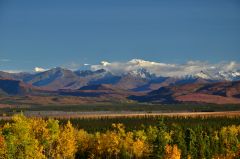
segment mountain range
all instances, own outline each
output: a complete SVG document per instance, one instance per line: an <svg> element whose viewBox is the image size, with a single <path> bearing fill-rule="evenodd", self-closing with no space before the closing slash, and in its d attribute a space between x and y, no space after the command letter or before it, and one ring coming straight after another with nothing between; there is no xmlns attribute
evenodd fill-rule
<svg viewBox="0 0 240 159"><path fill-rule="evenodd" d="M73 71L63 68L57 67L43 72L37 73L14 73L0 72L0 78L5 79L19 80L26 84L30 84L31 85L42 89L51 90L70 89L75 90L79 89L84 86L95 85L108 84L116 88L125 90L142 91L148 91L156 89L162 86L174 85L175 84L193 83L198 82L205 83L209 82L220 81L221 80L210 79L206 79L199 77L195 76L173 77L159 77L154 74L150 74L147 70L143 69L139 69L135 71L127 72L120 75L116 75L103 69L98 70L94 71L90 70L81 70Z"/></svg>
<svg viewBox="0 0 240 159"><path fill-rule="evenodd" d="M224 69L222 70L211 67L212 69L207 68L199 69L193 71L190 69L197 68L191 64L179 70L176 66L164 66L160 63L157 63L136 59L127 62L124 66L118 63L112 64L108 62L103 62L99 65L92 66L92 68L88 70L71 70L59 67L53 68L45 71L33 73L11 73L0 71L0 95L41 95L45 94L52 95L85 97L105 97L105 99L110 98L132 100L140 102L169 103L190 102L213 103L221 104L224 103L240 103L240 71L231 69ZM182 72L182 76L178 74L183 70L190 70L188 75L186 72ZM158 67L163 69L162 74L159 70ZM166 68L172 68L167 72Z"/></svg>

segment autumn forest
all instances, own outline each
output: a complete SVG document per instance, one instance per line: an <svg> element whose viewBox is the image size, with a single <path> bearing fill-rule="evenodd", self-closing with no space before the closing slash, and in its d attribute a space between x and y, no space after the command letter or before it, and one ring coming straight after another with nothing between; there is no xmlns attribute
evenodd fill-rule
<svg viewBox="0 0 240 159"><path fill-rule="evenodd" d="M22 113L17 115L13 116L12 120L2 125L0 131L0 159L16 159L14 158L24 159L58 158L71 159L75 158L80 159L84 158L95 159L99 159L103 158L110 159L114 158L119 159L138 159L143 158L176 159L217 158L238 158L240 155L240 125L232 125L230 121L228 126L223 126L219 125L215 127L195 125L186 127L177 123L166 124L165 119L161 117L158 117L156 125L143 127L139 129L126 130L125 125L120 123L112 124L111 128L105 131L100 131L90 132L72 125L70 121L62 123L55 119L29 118L25 117ZM194 120L202 120L200 117Z"/></svg>

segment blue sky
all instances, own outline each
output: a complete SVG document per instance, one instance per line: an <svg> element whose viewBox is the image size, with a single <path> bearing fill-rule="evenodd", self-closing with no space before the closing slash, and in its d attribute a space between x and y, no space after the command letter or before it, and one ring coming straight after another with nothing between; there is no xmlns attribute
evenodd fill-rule
<svg viewBox="0 0 240 159"><path fill-rule="evenodd" d="M68 0L43 0L39 1L27 0L0 0L0 70L32 70L35 66L46 68L57 66L74 67L79 67L83 63L96 64L103 60L110 61L126 61L135 58L168 63L183 63L190 60L208 61L214 63L225 61L240 61L240 0L234 0L158 0L80 0L76 1Z"/></svg>

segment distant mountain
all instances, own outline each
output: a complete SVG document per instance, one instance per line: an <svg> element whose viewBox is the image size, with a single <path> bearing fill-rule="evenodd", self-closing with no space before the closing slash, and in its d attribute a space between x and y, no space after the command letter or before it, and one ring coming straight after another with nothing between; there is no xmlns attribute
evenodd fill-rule
<svg viewBox="0 0 240 159"><path fill-rule="evenodd" d="M135 72L131 72L121 75L115 75L103 69L98 70L94 71L90 70L84 70L72 71L58 67L42 72L33 74L19 73L14 73L0 72L0 77L18 80L20 80L28 84L38 87L51 90L66 89L78 89L84 86L93 85L110 84L120 89L125 89L127 90L136 88L145 85L155 77L148 72L144 69L140 69Z"/></svg>
<svg viewBox="0 0 240 159"><path fill-rule="evenodd" d="M233 62L228 63L211 65L209 64L191 61L185 64L180 65L174 64L170 64L147 61L139 59L134 59L123 63L118 62L112 63L104 61L97 65L88 66L89 70L78 70L74 71L59 67L53 68L45 71L33 73L11 73L0 71L0 78L4 78L18 80L42 89L51 90L55 91L65 89L77 90L84 86L108 84L117 89L139 92L148 92L164 87L175 85L202 83L211 83L227 81L236 81L240 80L240 71L239 67L240 65Z"/></svg>
<svg viewBox="0 0 240 159"><path fill-rule="evenodd" d="M19 80L23 80L28 78L32 76L33 74L25 72L15 73L10 73L2 71L0 71L0 78L11 79Z"/></svg>
<svg viewBox="0 0 240 159"><path fill-rule="evenodd" d="M197 92L205 94L217 95L227 97L233 97L240 98L240 81L236 81L232 82L221 82L217 83L207 84L200 88Z"/></svg>
<svg viewBox="0 0 240 159"><path fill-rule="evenodd" d="M81 87L79 90L107 90L112 91L113 90L110 85L100 84L96 85L90 85Z"/></svg>
<svg viewBox="0 0 240 159"><path fill-rule="evenodd" d="M198 61L191 61L185 64L170 64L147 61L139 59L134 59L126 62L114 62L112 63L104 61L97 65L88 66L89 70L83 69L73 71L65 68L58 67L47 70L41 69L42 72L28 73L11 73L0 71L0 96L10 95L13 96L23 96L28 95L37 97L42 95L51 98L51 96L75 96L75 98L80 98L90 102L92 99L100 101L110 101L113 99L117 101L134 100L139 102L162 103L184 103L188 102L225 104L229 103L234 104L240 104L240 64L234 62L217 64L213 65L206 63L202 63Z"/></svg>
<svg viewBox="0 0 240 159"><path fill-rule="evenodd" d="M150 92L146 95L142 96L130 96L129 99L138 101L139 102L149 102L160 103L164 103L171 104L169 103L174 103L178 102L174 99L173 95L174 93L170 88L166 87L162 87L157 90Z"/></svg>
<svg viewBox="0 0 240 159"><path fill-rule="evenodd" d="M99 69L105 69L110 72L114 74L124 74L131 73L145 77L145 73L141 74L141 73L142 72L138 70L143 70L157 77L161 77L182 78L189 78L187 77L201 78L211 80L215 80L224 81L222 80L233 81L240 80L240 64L236 62L233 61L229 62L225 62L213 64L205 62L197 61L188 61L187 63L179 64L173 64L163 63L148 61L140 59L132 59L132 60L125 62L105 62L107 61L102 62L98 65L92 65L91 69L92 68L96 70Z"/></svg>
<svg viewBox="0 0 240 159"><path fill-rule="evenodd" d="M147 72L147 69L143 68L139 68L139 69L132 71L131 71L128 73L127 74L131 75L138 78L147 79L151 79L149 80L156 78L156 75L155 74L151 74L148 70Z"/></svg>
<svg viewBox="0 0 240 159"><path fill-rule="evenodd" d="M199 77L199 78L212 80L225 81L223 80L230 81L236 81L240 80L240 71L230 71L226 72L228 71L211 72L206 72L202 71L198 73L193 76L198 77Z"/></svg>
<svg viewBox="0 0 240 159"><path fill-rule="evenodd" d="M34 94L38 92L39 92L40 94L41 90L32 86L28 84L23 83L23 82L18 80L6 79L0 78L0 90L1 94L6 95L19 95Z"/></svg>
<svg viewBox="0 0 240 159"><path fill-rule="evenodd" d="M90 70L83 70L73 71L66 69L61 68L57 67L46 71L35 73L14 73L0 72L0 77L5 78L23 81L24 83L29 84L41 88L50 90L69 89L78 89L84 86L98 85L105 84L109 84L116 88L124 90L130 90L139 92L140 91L149 91L157 89L163 86L168 86L168 85L184 83L203 82L210 82L210 80L203 79L198 77L186 77L182 78L166 77L158 77L154 74L152 74L145 69L138 69L135 71L126 72L120 75L116 75L110 72L103 69L98 70L94 71Z"/></svg>
<svg viewBox="0 0 240 159"><path fill-rule="evenodd" d="M87 81L83 79L79 78L79 76L70 70L65 69L58 67L46 71L35 74L23 80L25 82L33 85L39 87L52 90L56 90L65 88L76 89L82 86L87 84Z"/></svg>
<svg viewBox="0 0 240 159"><path fill-rule="evenodd" d="M101 74L105 74L107 72L103 69L101 69L99 70L94 71L88 70L80 70L74 71L74 73L81 77L85 77L95 75Z"/></svg>
<svg viewBox="0 0 240 159"><path fill-rule="evenodd" d="M139 102L158 103L163 103L167 104L172 103L184 103L188 102L199 103L231 104L240 104L240 81L226 82L210 82L202 81L202 79L198 79L190 81L179 82L179 80L170 78L154 79L157 81L151 81L151 84L145 84L149 82L146 78L139 82L139 78L134 77L129 74L124 76L115 84L96 84L86 85L76 89L65 87L62 89L55 90L53 89L49 89L49 87L56 83L56 80L51 80L54 82L48 82L42 87L36 86L29 84L24 83L23 81L17 80L0 78L0 96L10 95L13 96L57 96L59 95L64 96L72 96L84 98L85 101L91 101L91 99L101 101L119 101L134 100ZM56 78L63 78L59 80L67 80L62 76L71 77L68 71L59 69L55 72ZM158 86L162 85L161 87L155 90L151 91L150 87L155 84L159 84ZM135 87L142 82L142 87L146 86L145 88L137 87L143 89L141 90L129 89ZM44 80L45 78L50 76L43 76L46 74L42 74ZM36 79L39 75L33 79Z"/></svg>
<svg viewBox="0 0 240 159"><path fill-rule="evenodd" d="M239 104L240 102L240 81L235 81L237 82L228 82L206 83L196 83L186 84L174 85L158 88L160 89L156 90L150 92L145 95L141 96L130 96L129 99L135 100L141 102L163 103L169 103L190 102L195 102L199 103L200 102L204 103L231 104L236 103L234 104Z"/></svg>

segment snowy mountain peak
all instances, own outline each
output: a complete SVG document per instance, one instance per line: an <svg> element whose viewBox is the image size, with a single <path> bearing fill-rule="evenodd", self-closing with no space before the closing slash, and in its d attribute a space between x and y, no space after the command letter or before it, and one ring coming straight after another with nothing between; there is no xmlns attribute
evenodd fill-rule
<svg viewBox="0 0 240 159"><path fill-rule="evenodd" d="M201 78L205 79L218 80L224 80L233 81L240 80L240 72L238 71L221 71L223 70L216 72L209 72L209 73L201 71L200 73L195 74L195 76Z"/></svg>
<svg viewBox="0 0 240 159"><path fill-rule="evenodd" d="M211 79L211 77L206 73L202 71L198 73L194 76L205 79Z"/></svg>
<svg viewBox="0 0 240 159"><path fill-rule="evenodd" d="M39 67L35 67L34 70L36 72L42 72L46 71L46 69Z"/></svg>
<svg viewBox="0 0 240 159"><path fill-rule="evenodd" d="M150 74L147 70L143 68L139 68L139 69L131 71L128 73L131 74L133 76L134 76L146 79L150 79L156 76L154 74Z"/></svg>
<svg viewBox="0 0 240 159"><path fill-rule="evenodd" d="M185 78L198 78L214 80L226 80L233 81L240 80L240 63L236 62L230 62L212 63L197 61L189 61L185 63L180 64L155 62L139 59L133 59L128 61L122 62L117 61L115 62L111 62L103 61L96 65L91 65L84 68L82 66L80 70L85 70L85 72L78 71L77 74L82 75L94 74L98 74L102 76L110 74L115 76L119 76L129 74L129 73L137 77L145 78L158 77L162 77ZM48 71L53 72L70 72L65 69L59 68L48 69L46 70L40 67L35 68L36 73ZM105 71L98 71L103 70Z"/></svg>
<svg viewBox="0 0 240 159"><path fill-rule="evenodd" d="M106 61L101 61L101 65L106 66L112 64Z"/></svg>
<svg viewBox="0 0 240 159"><path fill-rule="evenodd" d="M236 77L240 77L240 71L236 72L232 72L232 76Z"/></svg>
<svg viewBox="0 0 240 159"><path fill-rule="evenodd" d="M164 63L148 61L140 59L132 59L132 60L124 62L114 62L110 63L105 61L102 62L98 65L92 65L91 67L93 70L104 69L113 74L118 75L126 74L130 72L133 74L144 77L146 75L142 72L138 70L140 69L144 69L151 74L153 74L157 77L164 77L185 78L189 78L187 77L195 78L199 78L217 80L240 80L240 71L236 71L236 70L240 70L240 63L234 62L230 62L212 63L197 61L189 61L185 63L180 64L168 63Z"/></svg>
<svg viewBox="0 0 240 159"><path fill-rule="evenodd" d="M235 80L240 80L240 72L238 71L220 71L218 74L219 78L223 78L222 79L234 81Z"/></svg>

